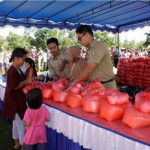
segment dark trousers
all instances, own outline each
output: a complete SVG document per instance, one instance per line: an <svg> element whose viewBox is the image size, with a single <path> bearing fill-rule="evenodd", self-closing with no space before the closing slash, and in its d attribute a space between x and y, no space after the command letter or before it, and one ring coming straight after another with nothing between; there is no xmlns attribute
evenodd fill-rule
<svg viewBox="0 0 150 150"><path fill-rule="evenodd" d="M118 61L119 59L118 58L114 58L114 65L116 69L117 67Z"/></svg>
<svg viewBox="0 0 150 150"><path fill-rule="evenodd" d="M38 143L33 145L23 144L23 150L45 150L45 143Z"/></svg>

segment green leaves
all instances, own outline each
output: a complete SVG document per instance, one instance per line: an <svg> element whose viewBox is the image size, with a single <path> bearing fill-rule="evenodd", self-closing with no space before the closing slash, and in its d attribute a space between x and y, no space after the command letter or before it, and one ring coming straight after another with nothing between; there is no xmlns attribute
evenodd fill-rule
<svg viewBox="0 0 150 150"><path fill-rule="evenodd" d="M6 38L2 36L0 36L0 47L5 48L3 49L8 49L8 48L12 50L17 47L22 47L27 48L31 46L35 46L37 48L42 48L44 51L47 47L47 45L46 43L48 39L54 37L58 39L60 48L65 47L67 48L68 47L76 45L77 46L81 47L77 40L76 34L74 30L71 31L66 29L62 30L55 29L51 30L43 29L45 30L33 29L26 29L23 36L19 35L18 35L11 32L9 34ZM105 32L96 32L95 31L94 36L97 40L101 41L109 48L113 45L114 47L118 46L117 35L115 35L112 37L109 36L109 33ZM142 48L146 46L150 45L150 33L146 33L147 37L146 43L145 40L144 40L136 44L134 40L129 42L128 40L124 40L124 42L120 43L120 47L129 48L129 47L138 48Z"/></svg>

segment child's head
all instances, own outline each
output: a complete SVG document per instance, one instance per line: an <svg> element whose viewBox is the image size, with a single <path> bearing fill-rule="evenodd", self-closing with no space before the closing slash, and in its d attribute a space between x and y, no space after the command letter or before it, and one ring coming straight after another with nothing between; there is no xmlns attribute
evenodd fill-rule
<svg viewBox="0 0 150 150"><path fill-rule="evenodd" d="M38 109L42 104L42 100L43 96L42 98L42 93L40 89L39 88L36 88L29 90L27 94L27 101L29 108L34 109Z"/></svg>
<svg viewBox="0 0 150 150"><path fill-rule="evenodd" d="M13 52L12 53L11 57L9 61L14 63L18 66L22 66L24 62L25 57L26 59L27 51L25 49L21 48L15 48Z"/></svg>
<svg viewBox="0 0 150 150"><path fill-rule="evenodd" d="M35 63L34 63L33 59L32 59L28 57L28 58L25 59L25 66L27 70L29 67L35 67Z"/></svg>

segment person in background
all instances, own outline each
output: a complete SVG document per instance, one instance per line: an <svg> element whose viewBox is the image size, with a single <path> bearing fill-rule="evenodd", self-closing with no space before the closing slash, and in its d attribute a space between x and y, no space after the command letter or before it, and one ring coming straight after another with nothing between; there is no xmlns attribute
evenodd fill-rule
<svg viewBox="0 0 150 150"><path fill-rule="evenodd" d="M41 70L42 63L43 59L43 52L41 48L38 48L37 51L37 68L38 70L36 71L40 72Z"/></svg>
<svg viewBox="0 0 150 150"><path fill-rule="evenodd" d="M48 59L51 57L51 54L50 54L50 57L48 56L49 54L48 54L49 53L47 49L45 49L45 51L43 52L43 70L46 71L48 69L48 65L47 62L48 62ZM48 57L49 57L49 58Z"/></svg>
<svg viewBox="0 0 150 150"><path fill-rule="evenodd" d="M10 64L9 65L10 52L8 50L4 50L4 56L3 60L4 64L4 68L5 72L6 72Z"/></svg>
<svg viewBox="0 0 150 150"><path fill-rule="evenodd" d="M114 46L111 46L110 53L112 61L113 61L113 53L115 50Z"/></svg>
<svg viewBox="0 0 150 150"><path fill-rule="evenodd" d="M113 60L115 68L117 68L117 66L119 59L120 55L118 47L116 47L116 48L112 53Z"/></svg>
<svg viewBox="0 0 150 150"><path fill-rule="evenodd" d="M19 67L23 65L25 59L27 54L27 52L25 49L21 48L16 48L12 53L10 60L11 63L12 61L12 65L9 68L7 72L7 81L5 93L4 97L4 101L2 111L2 115L7 117L13 120L12 131L14 141L15 139L15 143L14 147L15 149L20 147L23 143L22 143L24 135L25 128L23 124L23 119L22 121L25 112L27 108L26 101L26 97L22 90L23 87L27 84L31 82L31 80L30 79L26 79L25 75L24 75Z"/></svg>
<svg viewBox="0 0 150 150"><path fill-rule="evenodd" d="M33 150L34 148L40 150L45 150L45 143L47 142L46 131L45 122L50 120L50 114L44 105L43 107L42 104L42 93L40 89L36 88L35 89L31 89L27 94L27 103L29 107L26 111L23 120L24 120L24 124L26 127L26 132L23 141L23 150Z"/></svg>
<svg viewBox="0 0 150 150"><path fill-rule="evenodd" d="M37 72L35 66L35 62L32 60L34 59L32 59L28 57L28 58L25 59L25 64L26 72L25 73L26 77L30 78L35 77L37 77Z"/></svg>
<svg viewBox="0 0 150 150"><path fill-rule="evenodd" d="M88 55L87 61L87 65L85 69L83 71L73 82L69 88L70 89L74 84L87 78L88 78L90 82L94 79L98 79L104 85L106 89L116 89L116 83L114 79L113 67L109 50L106 47L103 43L96 40L93 36L93 32L91 28L87 25L81 25L76 31L77 36L78 40L82 46L87 47Z"/></svg>
<svg viewBox="0 0 150 150"><path fill-rule="evenodd" d="M59 44L57 39L56 38L52 38L48 40L47 41L47 45L52 55L53 56L49 58L48 63L48 68L50 75L49 77L54 79L62 77L62 76L65 77L68 75L68 65L69 64L65 64L65 68L64 66L63 71L61 70L60 72L60 66L62 63L62 61L67 59L67 55L66 57L64 50L63 49L59 49ZM65 63L69 62L67 61L65 61Z"/></svg>
<svg viewBox="0 0 150 150"><path fill-rule="evenodd" d="M73 47L68 48L66 52L67 52L67 55L69 62L71 70L70 68L70 75L69 73L70 79L72 81L78 77L86 67L87 65L86 61L84 60L86 59L81 58L80 53L81 55L81 51L80 48L76 46L71 46Z"/></svg>
<svg viewBox="0 0 150 150"><path fill-rule="evenodd" d="M3 57L4 59L4 54L2 48L0 48L0 74L4 73L4 62Z"/></svg>

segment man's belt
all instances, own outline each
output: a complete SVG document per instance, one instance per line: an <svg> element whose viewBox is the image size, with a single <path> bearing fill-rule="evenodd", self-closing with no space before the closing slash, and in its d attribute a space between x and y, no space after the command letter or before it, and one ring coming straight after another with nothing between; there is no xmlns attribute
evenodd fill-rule
<svg viewBox="0 0 150 150"><path fill-rule="evenodd" d="M102 85L103 84L114 81L113 77L112 79L105 81L101 81Z"/></svg>

